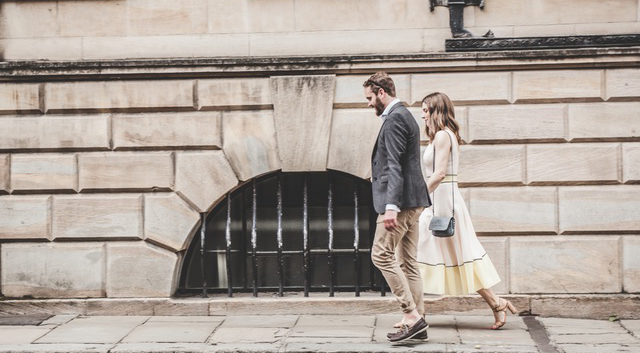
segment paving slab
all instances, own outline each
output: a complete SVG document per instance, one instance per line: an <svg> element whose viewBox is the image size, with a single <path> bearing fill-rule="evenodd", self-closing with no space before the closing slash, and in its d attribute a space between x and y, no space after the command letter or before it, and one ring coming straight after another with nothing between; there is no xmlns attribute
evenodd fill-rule
<svg viewBox="0 0 640 353"><path fill-rule="evenodd" d="M0 353L108 353L110 349L114 345L110 344L23 344L21 345L0 345Z"/></svg>
<svg viewBox="0 0 640 353"><path fill-rule="evenodd" d="M371 337L299 337L296 336L292 337L285 337L282 342L283 344L292 343L303 343L326 344L330 344L341 343L345 344L354 343L372 343ZM388 342L385 338L384 342Z"/></svg>
<svg viewBox="0 0 640 353"><path fill-rule="evenodd" d="M94 343L117 343L134 329L135 327L140 325L149 318L145 316L95 316L93 317L78 317L65 324L61 325L57 327L41 338L36 341L36 343L83 343L87 344Z"/></svg>
<svg viewBox="0 0 640 353"><path fill-rule="evenodd" d="M0 326L0 345L13 344L26 344L31 343L47 333L50 329L45 327L31 326L6 326L2 325L4 326Z"/></svg>
<svg viewBox="0 0 640 353"><path fill-rule="evenodd" d="M296 325L297 327L314 326L364 326L373 327L375 323L376 317L373 315L301 315Z"/></svg>
<svg viewBox="0 0 640 353"><path fill-rule="evenodd" d="M276 343L289 333L289 329L281 328L253 328L249 329L231 328L223 328L221 327L215 331L208 341L208 343Z"/></svg>
<svg viewBox="0 0 640 353"><path fill-rule="evenodd" d="M624 320L620 321L621 325L627 330L631 332L634 336L640 338L640 320Z"/></svg>
<svg viewBox="0 0 640 353"><path fill-rule="evenodd" d="M226 317L220 316L151 316L146 322L192 322L199 323L203 322L208 323L220 323L224 321Z"/></svg>
<svg viewBox="0 0 640 353"><path fill-rule="evenodd" d="M4 326L7 325L11 326L26 325L38 325L52 316L50 315L44 315L20 315L0 316L0 326Z"/></svg>
<svg viewBox="0 0 640 353"><path fill-rule="evenodd" d="M147 322L137 327L122 340L123 343L140 343L145 342L168 343L174 343L178 342L185 343L204 343L219 324L219 321L210 322L184 321L180 322L176 321L157 321L153 322Z"/></svg>
<svg viewBox="0 0 640 353"><path fill-rule="evenodd" d="M254 353L281 352L281 345L279 344L257 343L259 344L243 343L223 343L214 345L216 353Z"/></svg>
<svg viewBox="0 0 640 353"><path fill-rule="evenodd" d="M387 353L414 352L437 353L442 353L447 352L447 347L443 344L431 344L427 343L419 344L398 344L398 345L374 343L366 344L325 344L303 343L292 343L286 345L281 352L294 353L323 352L321 353L340 353L344 352L357 353Z"/></svg>
<svg viewBox="0 0 640 353"><path fill-rule="evenodd" d="M293 327L298 319L298 315L255 315L253 316L244 315L240 316L227 316L221 326L227 328L238 327L246 328L257 327L288 328Z"/></svg>
<svg viewBox="0 0 640 353"><path fill-rule="evenodd" d="M117 345L108 352L111 353L195 353L193 352L202 353L209 353L218 352L215 346L204 343L122 343Z"/></svg>
<svg viewBox="0 0 640 353"><path fill-rule="evenodd" d="M640 345L631 345L609 344L564 344L559 347L566 353L622 353L627 352L632 353L636 353L640 352Z"/></svg>
<svg viewBox="0 0 640 353"><path fill-rule="evenodd" d="M296 326L291 330L290 337L354 337L367 338L371 339L373 336L373 327L365 326L308 326L300 327Z"/></svg>
<svg viewBox="0 0 640 353"><path fill-rule="evenodd" d="M472 345L463 344L459 345L447 345L447 353L538 353L538 348L534 345L508 345L486 344L476 344Z"/></svg>
<svg viewBox="0 0 640 353"><path fill-rule="evenodd" d="M67 323L77 317L78 315L74 314L71 314L67 315L56 315L51 317L47 320L43 321L40 325L41 326L49 326L53 325L55 326Z"/></svg>
<svg viewBox="0 0 640 353"><path fill-rule="evenodd" d="M551 336L551 341L557 344L640 344L640 340L627 333L619 334L614 334L607 333L603 334L582 334L560 335L555 335Z"/></svg>
<svg viewBox="0 0 640 353"><path fill-rule="evenodd" d="M475 316L459 315L455 317L456 324L459 329L471 329L486 330L491 331L490 328L495 322L493 315L489 316ZM521 317L509 315L506 323L501 330L505 330L517 329L526 330L527 328Z"/></svg>
<svg viewBox="0 0 640 353"><path fill-rule="evenodd" d="M508 345L516 345L535 346L535 343L530 336L528 331L520 329L511 329L503 327L501 330L477 329L459 329L460 337L463 344Z"/></svg>

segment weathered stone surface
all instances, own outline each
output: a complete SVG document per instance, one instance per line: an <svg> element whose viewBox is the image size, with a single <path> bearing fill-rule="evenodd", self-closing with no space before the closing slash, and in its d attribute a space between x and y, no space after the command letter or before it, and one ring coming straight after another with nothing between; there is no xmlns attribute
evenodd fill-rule
<svg viewBox="0 0 640 353"><path fill-rule="evenodd" d="M11 131L12 134L0 134L0 150L31 149L81 149L88 148L109 149L109 138L108 117L100 115L94 116L75 116L71 117L61 116L33 117L9 117L0 119L0 131Z"/></svg>
<svg viewBox="0 0 640 353"><path fill-rule="evenodd" d="M623 290L626 292L635 293L640 292L640 257L637 256L640 250L640 237L636 236L625 236L622 241L623 285Z"/></svg>
<svg viewBox="0 0 640 353"><path fill-rule="evenodd" d="M101 195L54 196L52 210L52 232L54 238L142 238L142 196L137 194Z"/></svg>
<svg viewBox="0 0 640 353"><path fill-rule="evenodd" d="M3 243L1 249L2 293L8 297L17 297L30 296L38 298L56 298L95 297L104 295L104 270L105 253L103 243L50 243L46 244L22 243Z"/></svg>
<svg viewBox="0 0 640 353"><path fill-rule="evenodd" d="M458 132L463 141L469 143L468 130L468 123L467 118L469 109L464 106L458 106L454 107L456 120L459 126L459 130ZM428 142L428 137L426 136L425 121L424 123L422 108L420 107L408 107L409 110L412 114L416 120L418 124L420 129L421 141Z"/></svg>
<svg viewBox="0 0 640 353"><path fill-rule="evenodd" d="M365 179L371 176L371 154L382 123L380 119L375 116L375 112L371 109L335 109L333 113L327 168L342 171Z"/></svg>
<svg viewBox="0 0 640 353"><path fill-rule="evenodd" d="M411 78L411 87L412 103L420 103L423 97L432 92L441 92L447 94L454 103L461 102L484 102L485 104L496 103L505 103L511 101L510 82L510 73L506 72L470 73L463 73L414 74Z"/></svg>
<svg viewBox="0 0 640 353"><path fill-rule="evenodd" d="M240 79L227 79L197 80L198 102L199 107L204 109L219 108L223 108L233 106L245 106L249 107L256 106L267 106L272 104L271 92L268 78L244 78Z"/></svg>
<svg viewBox="0 0 640 353"><path fill-rule="evenodd" d="M186 353L198 352L199 353L219 353L226 352L217 346L204 343L118 343L118 344L109 349L109 353L138 353L157 352ZM242 349L243 352L249 352L244 350L236 345L231 345L233 346L228 352L228 353ZM263 347L260 351L264 351Z"/></svg>
<svg viewBox="0 0 640 353"><path fill-rule="evenodd" d="M107 244L106 293L108 297L168 297L172 295L177 281L177 256L170 252L142 242L120 242Z"/></svg>
<svg viewBox="0 0 640 353"><path fill-rule="evenodd" d="M470 188L469 209L472 216L474 229L481 233L540 233L557 233L557 206L556 201L557 195L555 187L501 187L497 188Z"/></svg>
<svg viewBox="0 0 640 353"><path fill-rule="evenodd" d="M172 152L99 152L95 153L78 154L79 190L114 189L118 190L127 189L170 189L174 186L173 156Z"/></svg>
<svg viewBox="0 0 640 353"><path fill-rule="evenodd" d="M211 33L245 33L249 31L249 17L247 14L249 5L248 1L226 0L208 0L208 31Z"/></svg>
<svg viewBox="0 0 640 353"><path fill-rule="evenodd" d="M40 111L39 96L39 84L8 83L2 83L0 86L0 112L33 111Z"/></svg>
<svg viewBox="0 0 640 353"><path fill-rule="evenodd" d="M613 182L618 181L618 144L600 143L596 144L555 144L533 145L527 146L527 182L532 183L559 182L587 182L602 181Z"/></svg>
<svg viewBox="0 0 640 353"><path fill-rule="evenodd" d="M513 73L513 97L516 102L553 100L572 99L590 99L594 100L602 98L601 88L603 75L601 70L549 70L547 71L519 71Z"/></svg>
<svg viewBox="0 0 640 353"><path fill-rule="evenodd" d="M581 318L590 319L609 319L610 315L615 315L620 318L636 319L640 319L640 304L637 296L623 295L579 295L574 294L570 295L562 295L531 297L531 307L533 313L545 316Z"/></svg>
<svg viewBox="0 0 640 353"><path fill-rule="evenodd" d="M194 57L245 56L249 56L249 44L248 35L242 34L195 34L193 35L163 35L157 36L95 37L82 42L82 60L88 60L134 58L146 59L151 58L175 58Z"/></svg>
<svg viewBox="0 0 640 353"><path fill-rule="evenodd" d="M3 300L3 304L0 308L0 314L12 316L35 315L78 315L86 313L86 302L84 299L80 300L60 299L31 299L29 300L21 299L15 300Z"/></svg>
<svg viewBox="0 0 640 353"><path fill-rule="evenodd" d="M258 327L289 328L294 326L297 322L299 317L295 315L275 315L271 316L259 315L241 315L237 316L228 316L220 327L227 328L243 328Z"/></svg>
<svg viewBox="0 0 640 353"><path fill-rule="evenodd" d="M2 196L0 199L0 239L47 239L51 237L50 226L50 196Z"/></svg>
<svg viewBox="0 0 640 353"><path fill-rule="evenodd" d="M46 37L55 36L57 33L57 4L48 2L2 2L0 5L0 27L3 28L2 38Z"/></svg>
<svg viewBox="0 0 640 353"><path fill-rule="evenodd" d="M520 145L506 146L480 146L464 145L460 147L460 158L458 175L461 184L496 183L501 183L520 184L523 180L523 166L525 162L524 153L524 146Z"/></svg>
<svg viewBox="0 0 640 353"><path fill-rule="evenodd" d="M509 293L509 272L507 252L508 250L508 237L480 237L479 239L496 269L501 280L502 281L490 289L499 294L504 294Z"/></svg>
<svg viewBox="0 0 640 353"><path fill-rule="evenodd" d="M354 337L358 338L371 337L373 333L373 326L334 325L332 326L320 325L322 326L297 326L292 329L289 337L335 337L339 338L344 337Z"/></svg>
<svg viewBox="0 0 640 353"><path fill-rule="evenodd" d="M129 343L153 342L162 343L169 342L192 343L205 342L214 330L219 325L219 321L208 322L204 321L187 320L181 321L173 321L169 322L163 321L149 321L137 327L122 340L122 342Z"/></svg>
<svg viewBox="0 0 640 353"><path fill-rule="evenodd" d="M114 148L155 147L221 147L222 143L221 136L221 122L220 113L209 112L207 113L167 113L124 115L116 115L112 117L113 140Z"/></svg>
<svg viewBox="0 0 640 353"><path fill-rule="evenodd" d="M154 315L167 315L167 317L172 317L173 315L192 316L204 316L209 317L209 305L208 301L190 298L188 299L172 299L170 298L164 302L156 304L153 309ZM159 318L161 316L155 316L155 318Z"/></svg>
<svg viewBox="0 0 640 353"><path fill-rule="evenodd" d="M294 12L295 7L294 0L264 0L260 1L248 1L248 5L249 27L251 32L261 33L262 32L292 32L297 30Z"/></svg>
<svg viewBox="0 0 640 353"><path fill-rule="evenodd" d="M11 189L16 190L77 190L77 175L76 158L75 154L14 154L11 159Z"/></svg>
<svg viewBox="0 0 640 353"><path fill-rule="evenodd" d="M71 110L100 110L154 108L193 108L194 104L193 95L193 81L187 80L156 80L154 81L89 81L67 82L55 82L45 83L45 106L47 112Z"/></svg>
<svg viewBox="0 0 640 353"><path fill-rule="evenodd" d="M80 2L62 2L57 6L59 30L61 36L67 36L71 37L76 36L83 37L106 36L114 36L125 35L127 31L127 2L117 1L82 1Z"/></svg>
<svg viewBox="0 0 640 353"><path fill-rule="evenodd" d="M118 317L102 316L95 316L91 317L79 317L49 333L35 342L38 343L117 343L136 327L137 327L149 318L145 316L122 316Z"/></svg>
<svg viewBox="0 0 640 353"><path fill-rule="evenodd" d="M493 106L469 107L469 142L480 141L495 141L506 140L510 141L529 140L545 141L550 140L564 140L564 125L565 105L514 105L512 106Z"/></svg>
<svg viewBox="0 0 640 353"><path fill-rule="evenodd" d="M510 239L510 253L511 291L515 293L602 293L621 292L620 271L619 237L612 236L600 237L528 237L524 239L514 238Z"/></svg>
<svg viewBox="0 0 640 353"><path fill-rule="evenodd" d="M274 114L279 153L283 171L289 172L302 171L322 171L326 170L328 152L335 82L335 76L283 76L271 78L271 89L274 106Z"/></svg>
<svg viewBox="0 0 640 353"><path fill-rule="evenodd" d="M367 75L356 75L352 76L337 76L334 101L335 104L353 104L366 105L367 103L364 93L363 83L370 77ZM396 95L401 101L409 103L411 99L411 75L394 75L390 75L394 82L396 89Z"/></svg>
<svg viewBox="0 0 640 353"><path fill-rule="evenodd" d="M276 140L274 120L272 111L238 111L236 112L223 112L223 131L224 151L239 180L248 180L259 175L276 170L281 168Z"/></svg>
<svg viewBox="0 0 640 353"><path fill-rule="evenodd" d="M616 98L638 97L640 90L640 71L636 69L611 69L606 71L606 99Z"/></svg>
<svg viewBox="0 0 640 353"><path fill-rule="evenodd" d="M128 35L182 34L199 33L207 33L207 1L190 0L182 1L179 5L169 0L135 0L126 2L128 17Z"/></svg>
<svg viewBox="0 0 640 353"><path fill-rule="evenodd" d="M219 343L275 343L288 334L289 329L281 328L251 328L251 334L247 335L245 330L240 330L237 328L225 328L223 327L216 330L215 332L207 342L216 344Z"/></svg>
<svg viewBox="0 0 640 353"><path fill-rule="evenodd" d="M623 167L622 165L623 173L623 182L627 183L630 182L636 182L640 181L640 143L628 143L622 144L622 155Z"/></svg>
<svg viewBox="0 0 640 353"><path fill-rule="evenodd" d="M225 156L223 152L219 151L208 151L206 152L180 152L175 154L176 164L176 185L175 190L186 198L195 206L199 212L206 212L213 206L214 202L224 195L228 191L237 184L238 180Z"/></svg>
<svg viewBox="0 0 640 353"><path fill-rule="evenodd" d="M636 232L640 227L640 221L637 210L640 209L640 186L634 185L619 186L567 187L559 187L559 225L561 233L577 233L587 231L610 232Z"/></svg>
<svg viewBox="0 0 640 353"><path fill-rule="evenodd" d="M559 347L566 353L634 353L640 350L640 344L618 343L599 344L585 343L581 343L579 344L559 344Z"/></svg>
<svg viewBox="0 0 640 353"><path fill-rule="evenodd" d="M616 103L605 103L571 104L568 107L568 117L569 137L573 140L580 140L620 138L640 137L640 103L634 102L618 102Z"/></svg>
<svg viewBox="0 0 640 353"><path fill-rule="evenodd" d="M180 197L173 193L165 194L148 194L144 196L144 230L146 239L163 245L175 250L176 252L184 250L188 245L195 229L199 222L199 214L183 201Z"/></svg>
<svg viewBox="0 0 640 353"><path fill-rule="evenodd" d="M0 39L0 43L3 48L3 58L6 60L39 60L43 59L52 60L79 60L83 59L83 38L79 37L41 37L37 38L22 38ZM33 48L39 48L35 52Z"/></svg>
<svg viewBox="0 0 640 353"><path fill-rule="evenodd" d="M26 344L31 343L49 331L49 328L44 327L30 326L7 326L3 325L2 330L0 330L0 344L4 346L4 345L15 344Z"/></svg>
<svg viewBox="0 0 640 353"><path fill-rule="evenodd" d="M86 316L120 316L143 315L154 315L154 306L167 300L165 299L156 299L144 298L138 299L108 298L110 299L101 298L99 299L88 299L86 305Z"/></svg>
<svg viewBox="0 0 640 353"><path fill-rule="evenodd" d="M620 323L625 329L630 331L631 332L637 337L640 332L640 320L621 320Z"/></svg>
<svg viewBox="0 0 640 353"><path fill-rule="evenodd" d="M11 163L9 154L0 154L0 195L3 191L8 192L10 191L10 173L11 175L10 167Z"/></svg>

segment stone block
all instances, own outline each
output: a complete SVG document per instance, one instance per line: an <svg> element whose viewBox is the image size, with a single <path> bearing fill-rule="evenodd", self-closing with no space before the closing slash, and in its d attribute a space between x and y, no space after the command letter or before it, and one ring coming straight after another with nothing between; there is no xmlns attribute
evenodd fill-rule
<svg viewBox="0 0 640 353"><path fill-rule="evenodd" d="M19 190L60 190L73 191L77 190L77 175L76 158L75 154L14 154L11 158L11 186L14 191Z"/></svg>
<svg viewBox="0 0 640 353"><path fill-rule="evenodd" d="M283 171L287 172L316 171L322 171L326 170L330 134L333 102L335 86L335 76L283 76L271 78L271 89L274 106L274 116L279 153Z"/></svg>
<svg viewBox="0 0 640 353"><path fill-rule="evenodd" d="M216 108L221 109L232 106L249 107L258 107L271 106L272 102L270 87L268 78L235 78L233 79L205 79L197 81L198 105L201 109L212 109Z"/></svg>
<svg viewBox="0 0 640 353"><path fill-rule="evenodd" d="M624 183L633 183L640 182L640 143L627 143L622 144L623 178Z"/></svg>
<svg viewBox="0 0 640 353"><path fill-rule="evenodd" d="M640 30L640 22L636 21L626 22L600 23L582 23L574 25L575 29L575 33L581 35L608 35L621 34L638 33Z"/></svg>
<svg viewBox="0 0 640 353"><path fill-rule="evenodd" d="M520 145L504 146L478 146L464 145L460 147L459 180L461 184L473 185L478 184L521 184L523 180L524 165L525 161L524 154L524 146Z"/></svg>
<svg viewBox="0 0 640 353"><path fill-rule="evenodd" d="M327 168L348 173L364 179L371 177L371 155L382 123L381 119L377 117L372 109L335 109L333 113Z"/></svg>
<svg viewBox="0 0 640 353"><path fill-rule="evenodd" d="M140 36L166 34L185 34L206 33L208 28L207 19L208 14L207 9L207 1L195 0L187 0L177 3L170 0L128 0L126 4L128 16L127 27L127 35L132 36L142 35Z"/></svg>
<svg viewBox="0 0 640 353"><path fill-rule="evenodd" d="M146 239L161 244L178 252L186 249L200 219L199 214L183 201L180 197L173 193L165 194L149 194L145 195L144 214L144 230Z"/></svg>
<svg viewBox="0 0 640 353"><path fill-rule="evenodd" d="M619 294L607 295L581 295L573 294L571 295L542 296L531 298L531 308L533 313L540 315L552 317L566 317L592 319L607 320L613 315L623 318L639 319L640 305L635 295L623 295Z"/></svg>
<svg viewBox="0 0 640 353"><path fill-rule="evenodd" d="M11 162L9 154L0 154L0 194L4 192L9 192L10 188L10 176L11 172L10 170Z"/></svg>
<svg viewBox="0 0 640 353"><path fill-rule="evenodd" d="M248 9L249 5L248 1L228 0L208 0L208 29L209 33L244 33L248 32L249 26L249 22Z"/></svg>
<svg viewBox="0 0 640 353"><path fill-rule="evenodd" d="M363 83L370 77L367 75L345 75L345 76L336 76L336 86L335 91L334 104L363 106L367 106L367 102L364 93ZM411 87L411 75L401 75L393 74L390 75L394 82L396 89L396 95L402 102L410 103L411 97L410 91Z"/></svg>
<svg viewBox="0 0 640 353"><path fill-rule="evenodd" d="M463 73L450 73L416 74L412 75L411 80L411 104L419 104L424 96L433 92L441 92L447 94L454 103L465 102L463 103L482 102L486 104L497 103L506 103L511 101L510 91L511 77L509 72L467 72Z"/></svg>
<svg viewBox="0 0 640 353"><path fill-rule="evenodd" d="M565 139L564 125L565 105L510 105L508 106L493 106L469 107L469 142L492 141L561 141Z"/></svg>
<svg viewBox="0 0 640 353"><path fill-rule="evenodd" d="M172 152L98 152L78 154L79 190L113 189L117 190L128 189L140 189L153 190L162 189L169 190L174 184Z"/></svg>
<svg viewBox="0 0 640 353"><path fill-rule="evenodd" d="M505 294L509 293L509 279L508 256L507 257L508 249L508 237L480 237L479 239L496 269L501 280L502 281L490 289L498 294Z"/></svg>
<svg viewBox="0 0 640 353"><path fill-rule="evenodd" d="M189 80L158 80L154 81L95 81L55 82L45 83L45 106L47 112L62 111L77 111L88 110L95 111L133 109L193 109L194 104L193 95L193 82Z"/></svg>
<svg viewBox="0 0 640 353"><path fill-rule="evenodd" d="M559 223L560 231L567 234L585 232L636 232L640 227L640 219L637 211L640 207L640 185L622 185L620 186L603 186L559 187Z"/></svg>
<svg viewBox="0 0 640 353"><path fill-rule="evenodd" d="M474 229L480 233L554 233L558 231L557 220L556 187L501 187L499 188L471 188L469 200Z"/></svg>
<svg viewBox="0 0 640 353"><path fill-rule="evenodd" d="M3 329L0 333L0 344L4 347L11 345L28 345L40 337L46 334L50 331L50 328L37 326L25 325L3 325Z"/></svg>
<svg viewBox="0 0 640 353"><path fill-rule="evenodd" d="M0 240L7 239L49 239L51 235L50 226L50 196L44 195L40 196L0 196Z"/></svg>
<svg viewBox="0 0 640 353"><path fill-rule="evenodd" d="M361 30L363 31L321 31L274 33L253 33L249 35L249 48L252 56L336 55L363 54L381 54L380 47L372 46L370 42L372 31ZM425 41L423 29L404 29L394 30L376 31L376 41L384 44L384 54L394 54L422 52L424 48L423 40ZM443 48L443 42L439 42L439 46ZM446 31L450 37L450 32Z"/></svg>
<svg viewBox="0 0 640 353"><path fill-rule="evenodd" d="M617 2L615 8L611 8L611 3L597 0L586 0L580 1L580 11L576 11L576 3L551 0L544 0L533 2L525 0L496 0L492 3L487 5L483 11L478 8L474 8L475 18L475 24L484 26L515 25L519 26L537 24L544 25L607 22L636 21L635 14L638 2L634 0L625 0Z"/></svg>
<svg viewBox="0 0 640 353"><path fill-rule="evenodd" d="M167 319L179 314L178 319L183 316L197 316L210 318L209 313L209 303L206 301L192 298L186 299L173 299L171 298L164 302L156 304L153 309L154 315L158 315L151 319L161 320L161 315L168 315L163 318Z"/></svg>
<svg viewBox="0 0 640 353"><path fill-rule="evenodd" d="M24 38L0 39L0 45L3 49L3 60L79 60L83 59L83 41L82 37L39 37L37 38ZM38 50L33 50L33 48L38 48Z"/></svg>
<svg viewBox="0 0 640 353"><path fill-rule="evenodd" d="M142 238L142 196L135 194L95 195L53 196L52 219L52 232L54 238L86 238L101 239L112 238L119 239L123 238L136 239Z"/></svg>
<svg viewBox="0 0 640 353"><path fill-rule="evenodd" d="M138 58L144 59L153 58L215 57L228 56L249 56L249 44L248 35L244 34L195 34L193 35L132 36L112 37L93 37L89 40L84 41L82 47L82 60L88 60Z"/></svg>
<svg viewBox="0 0 640 353"><path fill-rule="evenodd" d="M569 137L574 140L614 139L635 138L640 137L640 103L634 102L620 102L618 103L600 103L578 104L570 104L568 108L568 115Z"/></svg>
<svg viewBox="0 0 640 353"><path fill-rule="evenodd" d="M207 151L205 152L177 152L175 156L176 162L175 190L189 201L200 212L208 212L217 200L223 196L232 188L237 185L238 180L231 166L222 151Z"/></svg>
<svg viewBox="0 0 640 353"><path fill-rule="evenodd" d="M223 113L223 131L224 151L239 180L248 180L256 176L280 169L281 167L276 139L273 111L232 111Z"/></svg>
<svg viewBox="0 0 640 353"><path fill-rule="evenodd" d="M168 297L172 295L177 281L177 255L170 252L150 245L143 242L121 242L107 244L106 289L107 297Z"/></svg>
<svg viewBox="0 0 640 353"><path fill-rule="evenodd" d="M259 1L248 1L248 12L249 18L248 22L250 32L256 33L265 32L291 32L301 30L296 26L295 13L295 7L294 0L263 0Z"/></svg>
<svg viewBox="0 0 640 353"><path fill-rule="evenodd" d="M632 69L611 69L606 71L606 99L619 98L628 98L640 96L640 74L640 70L636 68Z"/></svg>
<svg viewBox="0 0 640 353"><path fill-rule="evenodd" d="M75 36L82 37L115 36L126 35L127 31L127 1L63 1L58 4L57 8L58 16L57 21L59 28L59 35L65 37L73 37Z"/></svg>
<svg viewBox="0 0 640 353"><path fill-rule="evenodd" d="M567 36L579 34L576 30L576 25L572 24L563 24L555 25L551 24L549 25L531 25L523 26L519 25L513 27L514 35L516 37L527 37L550 36ZM580 34L586 34L585 32Z"/></svg>
<svg viewBox="0 0 640 353"><path fill-rule="evenodd" d="M33 1L35 2L20 2L2 2L0 5L0 28L3 28L3 32L0 37L5 38L51 37L58 34L57 28L58 24L57 17L57 3Z"/></svg>
<svg viewBox="0 0 640 353"><path fill-rule="evenodd" d="M8 117L0 119L0 131L11 131L12 134L0 134L0 150L22 150L45 149L109 149L109 135L108 116L84 116L64 117L60 116L34 117Z"/></svg>
<svg viewBox="0 0 640 353"><path fill-rule="evenodd" d="M40 111L39 94L39 84L33 83L9 83L3 82L0 86L0 112L10 112L27 111L38 112Z"/></svg>
<svg viewBox="0 0 640 353"><path fill-rule="evenodd" d="M527 146L527 180L530 184L561 182L618 182L618 158L619 144L599 143L597 144L557 144L531 145Z"/></svg>
<svg viewBox="0 0 640 353"><path fill-rule="evenodd" d="M104 295L104 270L105 252L103 243L96 242L94 243L5 243L1 245L2 293L8 297L18 297L29 296L39 298L64 298L87 297L99 297Z"/></svg>
<svg viewBox="0 0 640 353"><path fill-rule="evenodd" d="M510 252L511 292L516 293L602 293L621 292L620 270L619 237L613 236L583 237L556 237L538 237L510 238Z"/></svg>
<svg viewBox="0 0 640 353"><path fill-rule="evenodd" d="M114 344L119 342L136 327L147 321L148 317L144 316L83 316L75 319L61 327L59 327L35 342L39 345L49 343L59 344L64 343L76 344L81 343L87 344L88 343L96 344L103 343L110 343L112 348Z"/></svg>
<svg viewBox="0 0 640 353"><path fill-rule="evenodd" d="M195 322L186 320L182 321L165 322L161 321L149 321L137 327L122 340L126 343L161 342L173 342L190 343L205 342L219 324L219 322Z"/></svg>
<svg viewBox="0 0 640 353"><path fill-rule="evenodd" d="M212 112L210 113L166 113L127 115L116 115L112 117L113 143L115 149L125 149L143 147L222 147L221 132L221 122L220 113Z"/></svg>
<svg viewBox="0 0 640 353"><path fill-rule="evenodd" d="M601 100L603 96L602 88L603 70L548 70L546 71L519 71L513 73L513 97L515 101L520 103L531 101L555 101L571 99L588 100Z"/></svg>
<svg viewBox="0 0 640 353"><path fill-rule="evenodd" d="M623 253L622 255L623 269L622 267L623 275L623 292L636 293L640 292L640 259L637 255L640 251L640 236L627 236L622 238L622 249Z"/></svg>
<svg viewBox="0 0 640 353"><path fill-rule="evenodd" d="M154 314L154 306L158 304L166 301L166 299L136 298L137 299L110 298L106 299L105 298L87 300L86 307L86 316L125 316L146 315L150 316Z"/></svg>
<svg viewBox="0 0 640 353"><path fill-rule="evenodd" d="M458 106L454 107L456 120L459 125L460 129L458 133L464 142L469 143L468 136L468 122L467 120L469 108L464 106ZM428 142L428 137L426 136L425 123L423 117L422 107L408 107L409 111L412 113L418 124L420 128L421 141Z"/></svg>

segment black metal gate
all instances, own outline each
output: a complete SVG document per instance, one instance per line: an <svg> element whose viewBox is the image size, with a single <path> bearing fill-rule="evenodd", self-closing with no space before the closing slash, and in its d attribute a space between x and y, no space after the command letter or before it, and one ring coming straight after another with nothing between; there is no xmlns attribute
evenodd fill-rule
<svg viewBox="0 0 640 353"><path fill-rule="evenodd" d="M284 291L303 291L306 297L310 291L328 291L331 297L335 291L353 291L357 297L364 290L380 290L383 296L385 292L384 280L371 262L369 254L375 228L376 214L372 207L371 186L369 182L344 173L330 171L322 173L275 173L254 179L232 192L208 214L202 214L202 225L187 252L182 270L178 293L183 294L227 292L230 297L235 292L252 292L255 297L260 292L277 292L281 297Z"/></svg>

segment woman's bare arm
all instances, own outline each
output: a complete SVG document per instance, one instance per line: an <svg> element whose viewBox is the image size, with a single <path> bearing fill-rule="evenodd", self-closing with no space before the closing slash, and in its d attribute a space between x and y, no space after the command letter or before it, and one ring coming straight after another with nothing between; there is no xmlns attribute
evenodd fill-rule
<svg viewBox="0 0 640 353"><path fill-rule="evenodd" d="M440 131L435 135L433 143L435 150L435 172L427 179L427 188L429 192L433 192L440 184L446 175L450 153L451 153L451 142L447 132L445 131ZM432 166L427 166L425 167L429 168Z"/></svg>

